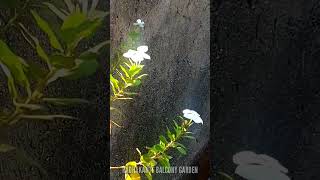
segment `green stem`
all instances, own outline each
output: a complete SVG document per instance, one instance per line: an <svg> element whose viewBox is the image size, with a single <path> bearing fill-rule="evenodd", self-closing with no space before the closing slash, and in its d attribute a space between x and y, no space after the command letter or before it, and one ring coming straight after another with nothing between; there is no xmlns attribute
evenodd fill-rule
<svg viewBox="0 0 320 180"><path fill-rule="evenodd" d="M48 83L48 80L54 75L56 71L50 71L47 75L43 80L39 82L35 89L32 93L31 96L28 97L23 104L31 104L36 101L38 101L38 96L46 87ZM5 122L1 124L2 126L14 124L19 121L22 115L24 115L25 111L26 110L20 109L22 108L16 106L16 108L14 112L10 115Z"/></svg>

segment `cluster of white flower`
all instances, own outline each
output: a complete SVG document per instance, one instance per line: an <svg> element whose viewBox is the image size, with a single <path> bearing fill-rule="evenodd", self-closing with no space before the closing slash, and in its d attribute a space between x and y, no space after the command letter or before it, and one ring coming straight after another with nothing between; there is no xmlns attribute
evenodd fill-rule
<svg viewBox="0 0 320 180"><path fill-rule="evenodd" d="M127 58L128 58L134 62L135 63L140 64L143 60L147 59L151 59L151 57L147 54L146 53L148 50L148 46L140 46L135 50L130 49L125 53L122 55ZM133 24L142 28L144 27L144 22L140 19L139 19Z"/></svg>

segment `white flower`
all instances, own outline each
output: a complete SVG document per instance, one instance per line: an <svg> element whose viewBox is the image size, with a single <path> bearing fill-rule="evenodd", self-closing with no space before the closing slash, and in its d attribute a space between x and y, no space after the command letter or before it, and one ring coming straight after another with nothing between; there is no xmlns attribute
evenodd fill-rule
<svg viewBox="0 0 320 180"><path fill-rule="evenodd" d="M243 151L238 153L233 156L233 162L239 166L235 169L235 173L247 179L254 180L290 180L290 178L285 174L288 173L288 169L282 166L279 162L279 161L269 156L263 154L259 154L259 155L253 152L249 151Z"/></svg>
<svg viewBox="0 0 320 180"><path fill-rule="evenodd" d="M133 24L137 26L138 26L142 28L143 28L145 23L140 19L139 18L136 22L136 23Z"/></svg>
<svg viewBox="0 0 320 180"><path fill-rule="evenodd" d="M203 124L203 121L200 116L197 112L193 110L186 109L184 110L183 111L184 116L183 114L183 116L188 119L192 120L196 123L200 123Z"/></svg>
<svg viewBox="0 0 320 180"><path fill-rule="evenodd" d="M151 59L151 57L147 54L146 53L148 50L148 46L140 46L136 49L138 50L131 50L131 49L127 51L127 52L123 54L123 56L130 59L134 62L136 63L140 63L145 59Z"/></svg>

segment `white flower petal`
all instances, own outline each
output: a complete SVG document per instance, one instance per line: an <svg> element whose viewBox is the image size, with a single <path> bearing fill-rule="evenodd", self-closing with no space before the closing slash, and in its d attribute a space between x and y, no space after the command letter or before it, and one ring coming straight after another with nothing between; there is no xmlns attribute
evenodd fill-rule
<svg viewBox="0 0 320 180"><path fill-rule="evenodd" d="M148 51L148 46L139 46L137 49L137 51L142 52L144 53Z"/></svg>
<svg viewBox="0 0 320 180"><path fill-rule="evenodd" d="M135 22L140 23L143 21L141 19L136 19L138 20Z"/></svg>
<svg viewBox="0 0 320 180"><path fill-rule="evenodd" d="M125 53L122 55L127 58L131 58L133 55L137 53L137 51L133 50L129 49L131 50L129 50Z"/></svg>
<svg viewBox="0 0 320 180"><path fill-rule="evenodd" d="M144 53L142 55L144 59L151 59L151 58L148 54Z"/></svg>
<svg viewBox="0 0 320 180"><path fill-rule="evenodd" d="M275 159L274 158L264 154L260 154L262 155L258 155L259 158L264 161L263 164L263 165L274 168L275 169L279 169L277 170L281 171L285 173L288 173L288 169L281 165L279 161Z"/></svg>
<svg viewBox="0 0 320 180"><path fill-rule="evenodd" d="M183 113L187 113L194 114L198 116L200 116L196 111L188 109L185 109L184 111L183 109Z"/></svg>
<svg viewBox="0 0 320 180"><path fill-rule="evenodd" d="M143 56L142 56L138 53L134 54L131 58L135 63L139 63L144 60Z"/></svg>
<svg viewBox="0 0 320 180"><path fill-rule="evenodd" d="M200 123L203 124L203 121L198 113L195 111L187 109L186 109L184 110L183 111L184 115L183 115L184 117L193 121L196 123Z"/></svg>

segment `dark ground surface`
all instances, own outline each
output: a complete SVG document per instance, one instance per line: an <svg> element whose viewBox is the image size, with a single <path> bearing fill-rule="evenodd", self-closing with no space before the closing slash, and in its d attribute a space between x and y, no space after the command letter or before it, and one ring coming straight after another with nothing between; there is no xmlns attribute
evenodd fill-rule
<svg viewBox="0 0 320 180"><path fill-rule="evenodd" d="M231 174L235 171L235 166L232 161L232 155L243 150L248 150L270 155L279 160L283 165L289 169L289 176L296 180L307 180L320 179L320 124L319 118L320 98L319 94L320 90L320 63L319 59L320 51L320 2L296 0L272 1L261 0L257 1L231 1L216 1L212 3L212 23L211 60L213 69L211 82L213 101L211 105L213 109L212 117L211 140L213 149L212 156L212 171L221 171Z"/></svg>
<svg viewBox="0 0 320 180"><path fill-rule="evenodd" d="M94 103L91 105L83 105L72 108L52 110L54 112L60 112L80 118L79 120L73 121L33 122L24 122L20 124L18 128L9 130L10 134L9 137L11 143L26 151L32 158L36 160L47 170L50 180L69 180L73 179L86 180L108 179L108 157L109 147L107 142L108 112L109 84L107 72L109 53L107 49L100 57L99 61L101 65L96 74L90 77L75 81L60 80L52 84L47 90L47 94L52 97L78 97L86 99ZM0 170L0 180L42 180L47 178L40 175L38 170L17 162L11 157L1 155ZM11 28L6 34L5 39L18 55L33 61L36 56L34 52L24 40L21 34L15 28ZM82 45L82 47L87 47L106 40L109 36L109 20L107 17L103 26L92 40ZM0 94L1 104L2 107L8 107L10 102L4 76L1 72ZM40 37L41 43L46 42L46 38L35 28L34 23L30 18L26 17L20 20L38 37ZM97 9L109 11L109 1L101 1ZM50 21L54 21L55 19L49 16ZM5 13L3 9L0 13Z"/></svg>

